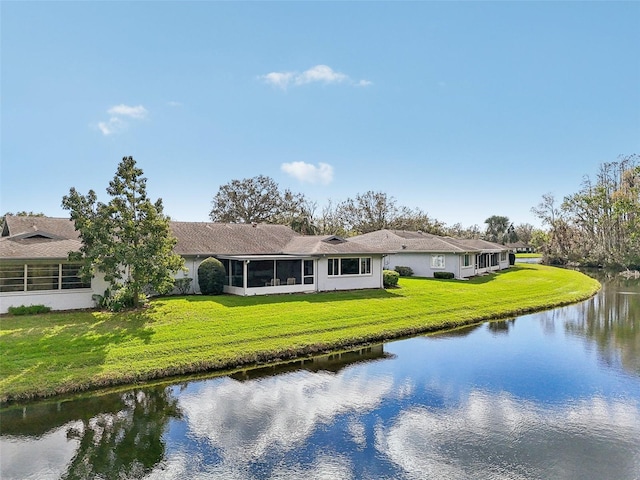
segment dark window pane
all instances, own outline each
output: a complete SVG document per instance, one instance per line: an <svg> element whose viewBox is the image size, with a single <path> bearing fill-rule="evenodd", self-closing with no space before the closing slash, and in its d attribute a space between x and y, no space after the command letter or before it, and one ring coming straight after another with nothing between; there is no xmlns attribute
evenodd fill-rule
<svg viewBox="0 0 640 480"><path fill-rule="evenodd" d="M293 285L302 283L302 260L296 259L298 260L276 260L276 278L280 280L280 285Z"/></svg>
<svg viewBox="0 0 640 480"><path fill-rule="evenodd" d="M304 263L304 275L306 276L313 275L314 273L314 264L313 260L305 260Z"/></svg>
<svg viewBox="0 0 640 480"><path fill-rule="evenodd" d="M230 263L229 259L222 259L220 260L223 265L225 269L226 274L225 277L224 285L230 285Z"/></svg>
<svg viewBox="0 0 640 480"><path fill-rule="evenodd" d="M355 275L359 274L359 258L341 258L341 275Z"/></svg>
<svg viewBox="0 0 640 480"><path fill-rule="evenodd" d="M239 287L243 287L243 280L244 276L243 269L243 261L232 260L230 261L232 280L232 286Z"/></svg>
<svg viewBox="0 0 640 480"><path fill-rule="evenodd" d="M247 282L247 287L264 287L273 284L272 280L274 279L274 260L253 260L248 263Z"/></svg>

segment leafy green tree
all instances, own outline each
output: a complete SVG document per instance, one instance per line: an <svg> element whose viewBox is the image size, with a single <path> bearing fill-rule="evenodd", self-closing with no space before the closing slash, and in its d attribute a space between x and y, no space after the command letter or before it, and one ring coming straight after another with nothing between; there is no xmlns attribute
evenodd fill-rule
<svg viewBox="0 0 640 480"><path fill-rule="evenodd" d="M224 265L219 260L212 257L209 257L200 264L198 268L198 281L201 293L208 295L218 295L224 292L223 291L226 275L226 271Z"/></svg>
<svg viewBox="0 0 640 480"><path fill-rule="evenodd" d="M485 232L485 239L492 242L501 243L509 243L517 240L514 227L510 222L508 217L504 216L494 215L485 220L484 222L487 226Z"/></svg>
<svg viewBox="0 0 640 480"><path fill-rule="evenodd" d="M70 258L83 261L81 276L89 279L96 271L104 273L113 290L127 289L131 294L133 306L137 307L144 289L149 287L160 293L168 293L173 287L175 273L184 267L184 260L172 250L177 241L170 231L169 218L163 214L162 199L152 203L146 192L146 178L142 177L143 171L137 167L133 157L124 157L119 165L115 176L106 189L112 200L105 204L97 201L96 193L91 189L86 196L80 194L72 187L69 194L63 197L62 206L68 210L82 241L81 251L70 254Z"/></svg>
<svg viewBox="0 0 640 480"><path fill-rule="evenodd" d="M482 235L480 227L476 224L469 227L464 227L461 223L457 223L449 227L444 227L444 233L449 236L465 239L480 239Z"/></svg>
<svg viewBox="0 0 640 480"><path fill-rule="evenodd" d="M515 233L518 239L526 244L530 244L533 233L535 229L534 226L528 223L521 223L515 227Z"/></svg>
<svg viewBox="0 0 640 480"><path fill-rule="evenodd" d="M287 225L297 232L305 234L316 234L316 228L312 217L316 205L309 202L303 194L291 192L287 189L281 191L278 185L271 177L260 175L255 177L232 181L220 187L213 199L210 214L211 220L215 222L236 223L265 223Z"/></svg>
<svg viewBox="0 0 640 480"><path fill-rule="evenodd" d="M368 191L365 193L356 195L355 199L349 198L337 206L337 214L340 219L344 229L354 234L363 234L386 228L392 228L392 223L397 219L399 211L394 198L383 192Z"/></svg>

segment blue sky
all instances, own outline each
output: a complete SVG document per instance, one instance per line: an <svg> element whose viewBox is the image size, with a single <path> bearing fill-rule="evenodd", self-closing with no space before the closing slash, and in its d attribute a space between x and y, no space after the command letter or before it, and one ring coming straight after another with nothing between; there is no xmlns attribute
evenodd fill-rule
<svg viewBox="0 0 640 480"><path fill-rule="evenodd" d="M401 205L419 209L448 224L481 225L490 215L506 215L515 223L538 223L529 210L549 191L559 199L578 190L584 175L594 176L600 164L640 150L640 2L59 2L1 1L1 211L32 210L55 216L68 216L59 203L72 186L84 193L93 188L101 200L108 201L105 189L122 157L132 155L147 177L150 197L163 199L166 213L176 220L207 221L213 197L222 183L263 174L317 202L319 211L329 198L335 203L369 190L387 192Z"/></svg>

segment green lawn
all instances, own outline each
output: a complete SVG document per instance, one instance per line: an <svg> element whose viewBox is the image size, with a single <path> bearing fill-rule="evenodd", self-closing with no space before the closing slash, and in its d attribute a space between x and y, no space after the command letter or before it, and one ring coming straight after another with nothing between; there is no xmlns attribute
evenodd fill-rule
<svg viewBox="0 0 640 480"><path fill-rule="evenodd" d="M227 296L210 297L204 296L169 297L152 300L150 307L141 311L120 313L90 312L57 313L29 316L3 316L0 322L0 401L24 399L134 382L172 375L233 367L237 365L271 360L455 326L492 318L503 317L577 301L589 297L599 289L598 282L578 272L543 266L522 264L502 272L466 281L413 278L400 278L400 289L249 297Z"/></svg>
<svg viewBox="0 0 640 480"><path fill-rule="evenodd" d="M542 254L538 253L517 253L515 254L516 258L541 258L542 256Z"/></svg>

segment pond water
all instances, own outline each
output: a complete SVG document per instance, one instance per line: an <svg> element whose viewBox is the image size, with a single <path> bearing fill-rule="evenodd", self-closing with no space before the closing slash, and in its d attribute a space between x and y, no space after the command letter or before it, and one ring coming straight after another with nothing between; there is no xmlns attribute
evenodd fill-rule
<svg viewBox="0 0 640 480"><path fill-rule="evenodd" d="M266 367L225 377L185 380L178 383L65 400L15 405L0 412L0 479L82 479L86 478L217 479L640 479L640 280L609 280L597 296L580 304L498 322L486 323L447 333L413 338L298 362L280 368Z"/></svg>

